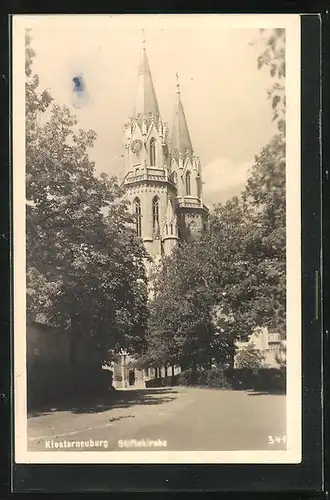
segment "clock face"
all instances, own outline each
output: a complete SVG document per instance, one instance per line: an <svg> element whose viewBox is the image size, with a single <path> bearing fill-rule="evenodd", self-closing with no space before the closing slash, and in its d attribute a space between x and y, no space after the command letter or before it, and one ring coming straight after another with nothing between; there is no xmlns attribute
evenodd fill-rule
<svg viewBox="0 0 330 500"><path fill-rule="evenodd" d="M137 154L141 151L142 145L142 141L138 140L134 140L131 146L131 149L133 153Z"/></svg>

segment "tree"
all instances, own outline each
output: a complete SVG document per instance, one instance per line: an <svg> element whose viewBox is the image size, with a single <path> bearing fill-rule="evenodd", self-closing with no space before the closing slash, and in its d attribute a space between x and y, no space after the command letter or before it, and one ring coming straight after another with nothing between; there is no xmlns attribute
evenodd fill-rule
<svg viewBox="0 0 330 500"><path fill-rule="evenodd" d="M285 218L285 144L281 135L277 135L257 156L251 171L244 191L241 197L230 200L224 204L219 204L211 215L208 232L202 240L204 251L204 262L202 267L209 272L208 282L212 285L218 305L226 305L232 317L231 329L236 337L248 338L255 328L267 326L269 329L278 331L285 335L286 281L286 241Z"/></svg>
<svg viewBox="0 0 330 500"><path fill-rule="evenodd" d="M218 204L210 214L207 229L199 238L185 243L174 251L171 257L167 259L155 284L155 298L151 305L149 332L149 346L155 359L164 361L176 355L180 363L196 366L205 366L207 359L220 364L233 364L236 342L239 338L247 340L257 327L267 327L285 334L285 304L286 300L285 277L285 147L281 136L277 136L257 156L242 196L234 198L223 204Z"/></svg>
<svg viewBox="0 0 330 500"><path fill-rule="evenodd" d="M265 67L269 68L270 75L275 80L272 86L268 91L268 96L272 103L273 114L273 118L276 122L280 133L285 134L285 114L286 106L285 83L286 70L285 53L286 34L285 29L279 28L277 29L261 30L261 39L258 41L261 46L261 53L258 58L258 68L260 69Z"/></svg>
<svg viewBox="0 0 330 500"><path fill-rule="evenodd" d="M258 371L258 369L262 367L265 357L261 351L257 349L253 343L248 343L248 345L241 348L236 355L236 367L240 369L245 369L249 370Z"/></svg>
<svg viewBox="0 0 330 500"><path fill-rule="evenodd" d="M286 321L286 190L285 173L286 167L284 136L278 135L265 147L257 157L248 180L246 188L243 195L253 208L253 218L251 219L255 233L254 240L259 242L257 248L252 249L259 261L256 270L256 276L263 285L265 295L262 306L264 313L265 326L280 331L285 337Z"/></svg>
<svg viewBox="0 0 330 500"><path fill-rule="evenodd" d="M32 54L29 35L27 41L26 157L27 239L27 302L29 319L39 319L41 314L46 321L62 328L71 329L74 335L90 342L92 347L99 349L101 362L107 358L109 349L114 352L125 349L129 352L139 352L144 344L144 335L147 318L147 292L144 262L146 255L144 248L130 227L132 220L127 204L122 200L122 192L115 178L111 178L106 175L96 176L94 163L89 160L89 149L93 146L96 136L94 132L77 129L77 121L67 108L51 103L52 99L47 92L38 92L38 77L32 74Z"/></svg>
<svg viewBox="0 0 330 500"><path fill-rule="evenodd" d="M233 361L236 341L239 337L247 340L257 327L267 327L278 330L285 337L286 269L285 188L285 29L262 30L261 51L258 61L258 68L268 67L274 82L269 92L273 111L273 118L277 124L279 132L262 150L256 157L242 195L234 198L223 204L218 204L210 215L207 230L200 238L183 246L176 251L164 267L155 286L156 296L151 306L150 342L151 358L163 361L177 355L180 361L196 364L203 364L207 354L220 362ZM216 310L221 312L221 322L218 316L215 322L211 312Z"/></svg>
<svg viewBox="0 0 330 500"><path fill-rule="evenodd" d="M208 367L213 363L223 364L228 361L228 357L233 355L233 343L232 338L228 331L221 328L224 323L220 321L214 310L215 303L215 294L208 280L208 268L204 265L206 256L202 237L184 243L174 251L172 255L165 260L154 284L154 297L150 304L150 313L148 333L148 350L147 355L153 364L179 364L184 368Z"/></svg>

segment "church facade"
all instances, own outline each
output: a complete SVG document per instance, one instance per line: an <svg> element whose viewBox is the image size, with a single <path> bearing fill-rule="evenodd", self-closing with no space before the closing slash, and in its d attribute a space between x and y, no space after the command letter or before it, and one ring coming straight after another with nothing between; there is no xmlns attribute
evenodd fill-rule
<svg viewBox="0 0 330 500"><path fill-rule="evenodd" d="M137 234L143 241L146 249L151 258L151 263L146 264L149 274L153 265L161 261L162 257L169 255L178 243L188 239L204 229L209 211L203 203L203 188L201 163L194 151L182 102L179 84L177 80L175 110L171 131L163 120L160 111L148 59L145 45L142 51L142 58L138 72L137 91L134 109L124 128L125 166L125 174L122 186L135 218L135 229ZM134 363L123 353L120 367L114 367L114 385L120 386L138 385L151 375L150 371L128 370L128 366Z"/></svg>

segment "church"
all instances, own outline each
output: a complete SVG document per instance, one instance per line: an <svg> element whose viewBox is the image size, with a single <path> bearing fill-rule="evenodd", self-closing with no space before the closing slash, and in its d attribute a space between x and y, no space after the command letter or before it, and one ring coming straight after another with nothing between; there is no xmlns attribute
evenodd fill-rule
<svg viewBox="0 0 330 500"><path fill-rule="evenodd" d="M177 77L175 110L171 129L163 122L158 103L144 42L141 61L138 72L136 100L132 115L124 126L125 166L125 174L122 186L135 218L135 231L142 240L151 259L151 263L146 263L149 276L153 265L160 262L163 256L168 256L179 242L188 239L196 233L204 230L209 210L203 203L203 193L202 170L199 158L195 155L181 98L179 82ZM134 364L124 352L121 357L121 363L114 366L114 386L125 387L129 385L140 385L146 377L150 376L150 370L142 371L133 368Z"/></svg>

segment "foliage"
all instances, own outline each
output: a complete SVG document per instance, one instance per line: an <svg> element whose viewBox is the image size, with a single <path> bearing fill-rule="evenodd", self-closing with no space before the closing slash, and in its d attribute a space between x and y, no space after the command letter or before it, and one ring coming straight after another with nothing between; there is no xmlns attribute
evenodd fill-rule
<svg viewBox="0 0 330 500"><path fill-rule="evenodd" d="M273 119L276 121L279 131L285 135L285 111L286 107L285 84L286 69L285 52L286 34L285 29L279 28L280 29L261 30L261 38L262 52L258 58L258 69L268 67L271 77L275 80L268 92L268 96L272 103L273 115Z"/></svg>
<svg viewBox="0 0 330 500"><path fill-rule="evenodd" d="M224 370L215 368L204 371L200 371L186 370L173 377L168 377L146 380L146 387L163 387L180 386L203 387L209 387L225 389L242 390L268 391L285 392L286 388L286 373L284 369L270 368L259 368L258 370L246 369L232 369Z"/></svg>
<svg viewBox="0 0 330 500"><path fill-rule="evenodd" d="M264 323L256 326L266 326L271 330L279 331L285 338L286 324L286 192L285 173L286 169L285 152L285 143L281 135L273 138L271 142L262 150L260 155L256 157L255 163L251 171L243 197L253 208L251 221L253 234L254 246L250 249L257 264L254 270L255 278L259 284L259 297L255 304L263 315Z"/></svg>
<svg viewBox="0 0 330 500"><path fill-rule="evenodd" d="M210 289L206 285L204 263L201 254L203 247L200 240L195 239L186 242L180 247L175 249L172 255L166 259L154 283L154 297L150 304L150 313L148 333L148 355L150 363L156 364L179 364L183 366L194 368L198 366L204 366L208 367L213 360L219 363L227 361L227 350L218 348L231 341L225 334L218 336L217 325L214 321L213 312L214 299Z"/></svg>
<svg viewBox="0 0 330 500"><path fill-rule="evenodd" d="M189 367L232 364L235 352L235 342L239 337L247 340L256 327L266 327L279 332L285 337L286 274L285 227L285 144L282 134L272 139L256 158L242 196L233 198L225 203L216 205L209 217L207 230L197 238L184 243L165 260L154 284L154 297L150 304L150 314L148 338L149 346L147 357L152 364L176 363Z"/></svg>
<svg viewBox="0 0 330 500"><path fill-rule="evenodd" d="M259 47L258 68L268 67L274 83L269 91L273 112L273 118L277 124L279 132L258 154L249 174L246 186L241 196L217 205L209 217L208 230L198 238L185 243L167 259L155 280L154 295L150 305L150 316L148 336L148 350L144 358L155 366L174 362L193 369L214 365L222 366L233 363L236 339L241 338L247 340L257 327L266 327L279 332L285 338L286 320L286 261L285 144L285 29L263 30Z"/></svg>
<svg viewBox="0 0 330 500"><path fill-rule="evenodd" d="M111 178L106 175L96 176L94 163L89 160L89 149L93 146L96 136L94 132L77 129L77 120L66 107L51 104L52 100L47 92L39 92L37 75L33 75L31 66L33 53L27 36L26 133L27 267L28 318L38 320L41 314L46 321L63 328L72 328L76 335L92 340L94 347L99 349L102 360L107 358L109 348L114 352L124 349L133 353L141 350L144 344L144 334L147 317L147 292L144 262L145 250L129 225L132 221L127 205L121 200L122 192L115 178Z"/></svg>
<svg viewBox="0 0 330 500"><path fill-rule="evenodd" d="M253 343L248 343L248 345L241 348L236 355L236 367L242 369L248 369L254 371L256 371L263 366L262 365L265 359L265 357L261 351L257 349Z"/></svg>
<svg viewBox="0 0 330 500"><path fill-rule="evenodd" d="M174 376L168 376L150 380L145 383L147 387L176 386L187 386L202 387L206 386L213 387L229 388L230 386L224 375L224 370L217 368L206 370L196 370L188 369Z"/></svg>

